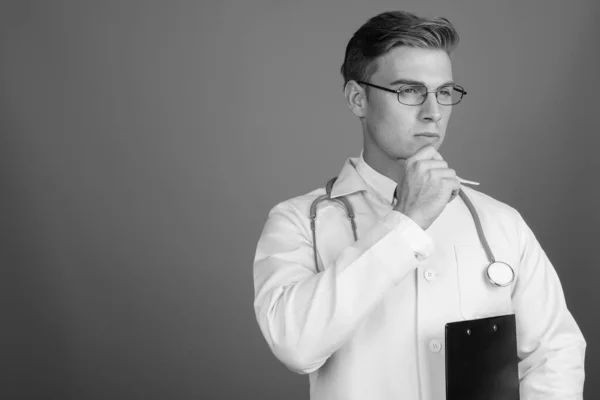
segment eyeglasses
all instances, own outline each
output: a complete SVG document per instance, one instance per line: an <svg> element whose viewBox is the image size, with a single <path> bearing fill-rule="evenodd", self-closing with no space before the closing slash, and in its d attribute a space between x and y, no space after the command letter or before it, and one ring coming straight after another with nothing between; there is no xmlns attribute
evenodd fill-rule
<svg viewBox="0 0 600 400"><path fill-rule="evenodd" d="M357 83L373 87L378 89L397 94L398 102L404 105L415 106L421 105L425 102L428 93L435 93L436 99L439 104L447 106L458 104L467 93L462 86L452 84L442 86L432 92L428 91L426 86L418 84L403 85L397 90L387 88L362 81L357 81Z"/></svg>

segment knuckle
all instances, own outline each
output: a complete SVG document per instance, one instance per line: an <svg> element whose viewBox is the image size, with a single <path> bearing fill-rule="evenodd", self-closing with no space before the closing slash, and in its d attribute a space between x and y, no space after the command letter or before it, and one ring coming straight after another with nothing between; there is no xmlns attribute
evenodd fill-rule
<svg viewBox="0 0 600 400"><path fill-rule="evenodd" d="M421 160L417 160L413 166L413 167L416 171L423 172L425 169L425 163Z"/></svg>

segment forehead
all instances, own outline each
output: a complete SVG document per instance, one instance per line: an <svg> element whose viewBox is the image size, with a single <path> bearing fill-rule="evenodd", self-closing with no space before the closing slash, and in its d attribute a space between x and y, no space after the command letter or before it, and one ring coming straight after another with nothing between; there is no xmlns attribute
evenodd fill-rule
<svg viewBox="0 0 600 400"><path fill-rule="evenodd" d="M452 70L450 57L444 50L436 49L427 49L404 46L400 46L392 49L387 53L375 60L377 68L371 79L375 83L388 84L399 79L406 79L424 82L425 84L434 86L452 80Z"/></svg>

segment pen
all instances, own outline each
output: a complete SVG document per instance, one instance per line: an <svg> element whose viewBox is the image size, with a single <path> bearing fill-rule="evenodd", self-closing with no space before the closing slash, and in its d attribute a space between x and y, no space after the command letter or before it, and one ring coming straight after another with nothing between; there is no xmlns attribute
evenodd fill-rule
<svg viewBox="0 0 600 400"><path fill-rule="evenodd" d="M473 181L468 180L458 177L459 182L464 183L462 184L476 185L480 185L480 183Z"/></svg>

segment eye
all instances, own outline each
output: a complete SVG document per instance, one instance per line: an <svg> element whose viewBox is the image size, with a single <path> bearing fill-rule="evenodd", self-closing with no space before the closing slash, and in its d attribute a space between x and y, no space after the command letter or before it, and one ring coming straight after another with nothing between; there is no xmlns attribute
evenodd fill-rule
<svg viewBox="0 0 600 400"><path fill-rule="evenodd" d="M438 90L438 94L442 96L450 96L452 95L453 87L443 87L445 88L441 88Z"/></svg>
<svg viewBox="0 0 600 400"><path fill-rule="evenodd" d="M412 94L416 94L417 92L417 90L413 87L405 87L400 90L401 95L402 94L407 94L405 95Z"/></svg>

